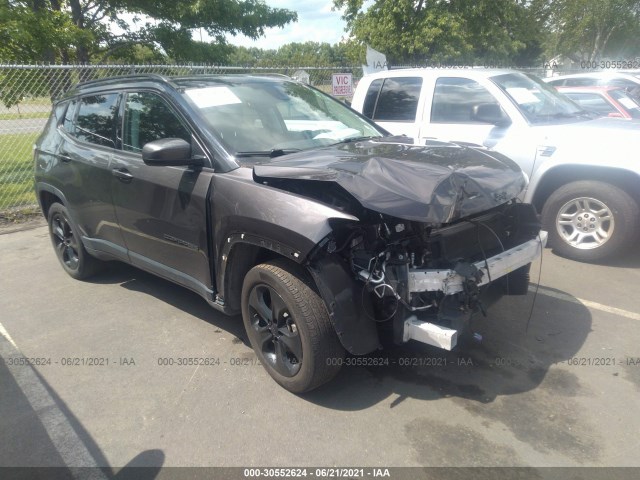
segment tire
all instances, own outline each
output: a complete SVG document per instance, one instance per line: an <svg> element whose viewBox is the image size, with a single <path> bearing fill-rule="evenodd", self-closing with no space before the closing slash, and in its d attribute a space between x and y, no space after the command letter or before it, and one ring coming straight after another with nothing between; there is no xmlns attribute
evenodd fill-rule
<svg viewBox="0 0 640 480"><path fill-rule="evenodd" d="M314 290L304 274L296 265L285 261L274 261L255 266L247 274L243 283L241 302L243 322L250 342L261 363L274 380L290 392L299 393L310 391L331 380L339 372L344 356L344 350L330 321L324 302Z"/></svg>
<svg viewBox="0 0 640 480"><path fill-rule="evenodd" d="M557 254L575 260L588 262L600 260L619 252L626 250L640 233L640 210L636 201L622 189L611 184L598 181L577 181L559 187L547 200L542 211L542 227L549 232L549 244Z"/></svg>
<svg viewBox="0 0 640 480"><path fill-rule="evenodd" d="M80 280L88 278L98 272L102 266L102 262L88 254L83 245L78 232L72 221L66 208L61 203L53 203L50 207L48 213L48 220L49 232L56 255L61 265L67 274L76 279Z"/></svg>

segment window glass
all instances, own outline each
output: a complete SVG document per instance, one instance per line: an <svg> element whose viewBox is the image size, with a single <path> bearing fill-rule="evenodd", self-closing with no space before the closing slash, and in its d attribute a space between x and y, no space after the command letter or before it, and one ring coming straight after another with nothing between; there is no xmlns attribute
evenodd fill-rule
<svg viewBox="0 0 640 480"><path fill-rule="evenodd" d="M204 85L185 89L183 96L199 110L207 124L229 150L240 156L264 156L269 158L272 152L278 150L303 150L331 145L344 140L365 137L380 137L381 133L376 127L356 114L342 103L319 91L304 85L277 79L254 79L214 81Z"/></svg>
<svg viewBox="0 0 640 480"><path fill-rule="evenodd" d="M614 98L614 99L618 101L632 118L640 119L640 103L629 96L623 91L613 90L608 93Z"/></svg>
<svg viewBox="0 0 640 480"><path fill-rule="evenodd" d="M565 79L560 79L556 80L551 80L547 82L548 84L553 86L555 87L559 86L563 86L565 83Z"/></svg>
<svg viewBox="0 0 640 480"><path fill-rule="evenodd" d="M435 88L431 112L431 123L481 123L474 119L474 113L479 105L488 104L492 104L499 105L496 99L485 88L475 81L466 78L448 77L438 78Z"/></svg>
<svg viewBox="0 0 640 480"><path fill-rule="evenodd" d="M596 79L592 78L570 78L565 81L564 85L567 86L593 86L597 84L598 83Z"/></svg>
<svg viewBox="0 0 640 480"><path fill-rule="evenodd" d="M588 121L588 116L583 115L582 109L572 101L560 93L554 88L533 75L514 72L490 77L491 81L514 103L529 122L535 124L562 121Z"/></svg>
<svg viewBox="0 0 640 480"><path fill-rule="evenodd" d="M80 99L74 130L70 133L80 140L99 145L112 147L114 146L115 120L118 98L119 94L113 94L89 96Z"/></svg>
<svg viewBox="0 0 640 480"><path fill-rule="evenodd" d="M585 109L605 115L612 113L616 113L617 111L605 98L598 94L592 93L565 93L568 97Z"/></svg>
<svg viewBox="0 0 640 480"><path fill-rule="evenodd" d="M365 97L362 111L363 115L372 119L378 96L383 80L381 79L375 79L370 85L368 89Z"/></svg>
<svg viewBox="0 0 640 480"><path fill-rule="evenodd" d="M615 78L613 79L603 79L598 82L599 85L608 86L612 86L628 88L632 88L637 86L639 84L627 79Z"/></svg>
<svg viewBox="0 0 640 480"><path fill-rule="evenodd" d="M123 141L123 150L135 152L140 152L145 144L152 141L168 138L181 138L190 143L191 135L188 130L163 99L156 94L148 92L128 93L125 107Z"/></svg>
<svg viewBox="0 0 640 480"><path fill-rule="evenodd" d="M416 117L417 109L422 83L422 78L418 77L403 77L399 78L388 78L384 80L378 99L373 118L378 121L415 121Z"/></svg>
<svg viewBox="0 0 640 480"><path fill-rule="evenodd" d="M72 136L75 132L74 122L73 124L77 105L77 101L73 100L70 104L65 113L65 116L63 122L63 129Z"/></svg>

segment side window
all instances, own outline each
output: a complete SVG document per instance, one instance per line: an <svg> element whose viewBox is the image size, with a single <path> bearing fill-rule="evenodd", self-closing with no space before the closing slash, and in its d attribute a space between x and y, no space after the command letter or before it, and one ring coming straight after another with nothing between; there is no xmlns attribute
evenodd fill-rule
<svg viewBox="0 0 640 480"><path fill-rule="evenodd" d="M564 85L566 86L570 86L574 87L579 86L591 86L596 85L597 82L596 79L590 78L570 78L565 81Z"/></svg>
<svg viewBox="0 0 640 480"><path fill-rule="evenodd" d="M626 88L631 88L636 87L639 85L628 79L604 79L599 82L600 85L611 86L621 87Z"/></svg>
<svg viewBox="0 0 640 480"><path fill-rule="evenodd" d="M365 96L362 114L368 118L373 118L373 115L382 83L383 83L383 79L375 79L370 85Z"/></svg>
<svg viewBox="0 0 640 480"><path fill-rule="evenodd" d="M606 115L610 113L616 113L617 111L607 100L600 95L591 93L568 93L567 96L584 108L593 111Z"/></svg>
<svg viewBox="0 0 640 480"><path fill-rule="evenodd" d="M553 87L563 86L565 83L565 79L560 79L558 80L553 80L546 82L550 85L555 86Z"/></svg>
<svg viewBox="0 0 640 480"><path fill-rule="evenodd" d="M422 84L422 78L418 77L401 77L399 78L389 78L385 79L376 104L373 119L379 121L415 121L420 93Z"/></svg>
<svg viewBox="0 0 640 480"><path fill-rule="evenodd" d="M73 132L68 132L80 140L91 143L104 146L114 147L115 120L119 94L115 94L99 95L84 97L79 100L78 112L74 123L75 127Z"/></svg>
<svg viewBox="0 0 640 480"><path fill-rule="evenodd" d="M75 128L74 124L75 114L77 107L77 101L73 100L69 105L65 113L65 116L63 122L63 128L69 135L75 136Z"/></svg>
<svg viewBox="0 0 640 480"><path fill-rule="evenodd" d="M475 123L485 123L475 120L474 114L480 105L493 104L500 106L497 101L489 91L478 83L470 79L455 77L442 77L437 80L434 93L431 111L431 123L460 123L464 124Z"/></svg>
<svg viewBox="0 0 640 480"><path fill-rule="evenodd" d="M191 135L189 131L165 101L157 94L148 92L128 93L125 106L123 140L123 150L135 152L141 152L143 146L149 142L166 138L181 138L191 143Z"/></svg>

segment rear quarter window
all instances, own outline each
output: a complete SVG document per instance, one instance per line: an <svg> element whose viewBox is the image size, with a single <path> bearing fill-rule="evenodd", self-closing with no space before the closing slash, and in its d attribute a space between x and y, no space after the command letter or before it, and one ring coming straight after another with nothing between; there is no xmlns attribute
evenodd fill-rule
<svg viewBox="0 0 640 480"><path fill-rule="evenodd" d="M419 98L423 81L421 77L402 77L398 78L389 78L385 79L377 99L374 113L372 118L377 121L399 121L410 122L415 121L417 112Z"/></svg>
<svg viewBox="0 0 640 480"><path fill-rule="evenodd" d="M110 147L114 147L115 129L119 94L114 93L112 94L87 96L82 98L78 101L77 114L73 126L69 132L79 140L98 145ZM65 126L67 122L65 118Z"/></svg>

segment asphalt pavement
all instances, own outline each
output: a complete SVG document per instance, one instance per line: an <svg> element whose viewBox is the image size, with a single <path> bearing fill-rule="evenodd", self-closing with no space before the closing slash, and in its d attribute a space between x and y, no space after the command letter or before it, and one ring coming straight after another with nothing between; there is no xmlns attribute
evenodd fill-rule
<svg viewBox="0 0 640 480"><path fill-rule="evenodd" d="M59 267L44 226L0 235L0 389L0 466L103 466L115 471L122 466L386 466L640 466L640 346L640 255L636 254L601 265L579 264L544 251L540 289L523 297L505 297L473 325L481 340L466 339L453 353L417 344L370 355L369 366L345 366L335 381L314 392L299 397L280 388L262 369L247 342L240 318L220 315L194 293L124 264L112 263L108 271L87 282L74 281ZM535 264L531 280L537 281L539 264ZM201 365L187 365L192 357Z"/></svg>

